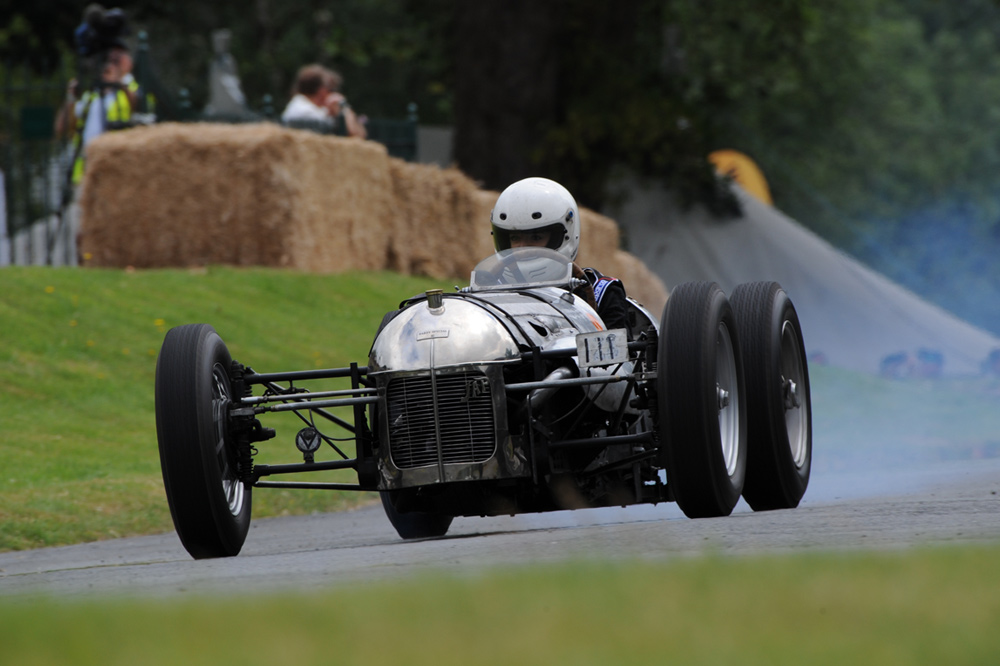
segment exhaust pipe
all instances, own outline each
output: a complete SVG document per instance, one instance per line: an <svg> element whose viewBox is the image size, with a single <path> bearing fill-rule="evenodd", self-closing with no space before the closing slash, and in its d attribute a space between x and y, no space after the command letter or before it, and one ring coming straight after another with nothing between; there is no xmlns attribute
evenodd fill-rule
<svg viewBox="0 0 1000 666"><path fill-rule="evenodd" d="M532 411L540 408L562 387L546 387L536 389L530 393L522 408L522 414L527 411L530 407ZM571 379L575 374L572 369L565 367L559 367L549 374L544 381Z"/></svg>

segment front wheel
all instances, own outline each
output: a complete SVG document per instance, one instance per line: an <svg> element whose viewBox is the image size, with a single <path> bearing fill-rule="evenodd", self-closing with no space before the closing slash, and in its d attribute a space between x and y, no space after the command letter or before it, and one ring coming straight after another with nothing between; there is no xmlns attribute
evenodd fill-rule
<svg viewBox="0 0 1000 666"><path fill-rule="evenodd" d="M196 559L233 556L240 552L248 532L251 513L251 487L241 481L238 471L238 453L228 428L228 409L233 396L229 372L233 361L226 346L214 329L206 324L193 324L173 328L167 333L157 361L155 385L155 403L157 431L162 473L167 497L176 531L185 549Z"/></svg>
<svg viewBox="0 0 1000 666"><path fill-rule="evenodd" d="M807 362L800 325L794 306L784 290L775 282L756 282L739 285L733 292L732 303L740 332L748 389L748 470L743 495L749 505L756 511L797 507L804 494L810 477L812 440L811 435L811 398Z"/></svg>
<svg viewBox="0 0 1000 666"><path fill-rule="evenodd" d="M386 515L401 538L407 540L442 536L446 534L453 520L452 516L440 514L423 512L399 512L394 503L395 493L388 491L380 491L380 496Z"/></svg>
<svg viewBox="0 0 1000 666"><path fill-rule="evenodd" d="M737 328L730 303L717 284L705 282L683 283L672 291L665 308L659 335L657 369L657 408L668 486L682 511L691 518L729 515L738 501L744 484L747 460L746 419L746 400Z"/></svg>
<svg viewBox="0 0 1000 666"><path fill-rule="evenodd" d="M388 519L401 538L406 540L444 536L446 534L453 520L453 516L426 512L402 512L397 509L397 504L403 492L398 490L388 491L379 491L382 506ZM377 404L373 404L370 413L373 435L377 442L380 438L381 423ZM388 322L397 315L398 311L386 314L379 328L376 338ZM384 441L381 446L387 446L388 442Z"/></svg>

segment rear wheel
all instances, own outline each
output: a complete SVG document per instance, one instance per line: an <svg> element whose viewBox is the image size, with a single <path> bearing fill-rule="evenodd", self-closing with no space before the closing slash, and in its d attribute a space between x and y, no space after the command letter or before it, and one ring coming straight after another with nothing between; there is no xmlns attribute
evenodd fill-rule
<svg viewBox="0 0 1000 666"><path fill-rule="evenodd" d="M746 415L744 382L735 321L728 299L716 283L696 282L679 285L672 291L665 308L660 330L657 369L657 403L668 486L682 511L691 518L729 515L738 501L743 487L746 468Z"/></svg>
<svg viewBox="0 0 1000 666"><path fill-rule="evenodd" d="M238 453L228 429L228 410L232 397L230 371L232 359L224 343L213 328L205 323L176 327L167 333L157 361L155 388L156 422L162 473L167 497L176 530L184 547L196 559L233 556L240 552L249 528L251 512L251 488L240 480L237 467Z"/></svg>
<svg viewBox="0 0 1000 666"><path fill-rule="evenodd" d="M406 539L415 539L442 536L446 534L453 520L452 516L433 513L419 512L399 512L394 505L394 493L387 491L380 491L380 496L386 515L401 538Z"/></svg>
<svg viewBox="0 0 1000 666"><path fill-rule="evenodd" d="M811 466L811 402L807 360L798 318L794 306L784 290L775 282L756 282L739 285L733 292L732 303L739 328L748 388L748 469L743 495L749 505L756 511L797 507L807 487Z"/></svg>

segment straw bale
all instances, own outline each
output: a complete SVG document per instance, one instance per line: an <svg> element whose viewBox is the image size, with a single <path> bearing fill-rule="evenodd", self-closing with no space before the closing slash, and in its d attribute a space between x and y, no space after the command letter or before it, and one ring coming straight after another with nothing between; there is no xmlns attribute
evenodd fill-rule
<svg viewBox="0 0 1000 666"><path fill-rule="evenodd" d="M90 255L89 264L118 266L129 265L144 267L214 263L279 265L285 252L279 220L287 216L288 192L294 185L283 171L271 167L279 155L265 127L239 133L242 141L233 141L235 128L207 126L200 131L177 125L166 125L103 135L88 147L87 175L82 196L81 252Z"/></svg>
<svg viewBox="0 0 1000 666"><path fill-rule="evenodd" d="M386 243L368 221L388 218L390 194L385 148L376 143L283 129L273 124L225 125L207 124L170 124L102 135L88 147L87 175L83 187L80 249L91 265L148 267L223 264L283 266L323 272L383 267Z"/></svg>
<svg viewBox="0 0 1000 666"><path fill-rule="evenodd" d="M394 187L396 213L390 224L390 243L387 268L406 273L422 274L442 278L468 275L479 259L492 251L488 231L488 213L483 218L480 191L474 182L456 168L442 169L434 165L413 164L393 158L390 162L390 172Z"/></svg>
<svg viewBox="0 0 1000 666"><path fill-rule="evenodd" d="M488 221L498 193L485 191L458 169L408 163L388 156L382 144L282 128L272 123L246 125L168 124L103 135L91 143L81 202L82 213L80 250L89 265L151 267L186 266L212 264L279 266L315 272L385 269L440 278L465 278L479 260L493 251ZM667 299L663 283L634 257L619 250L619 229L613 220L588 209L581 209L580 264L622 278L629 293L657 312Z"/></svg>
<svg viewBox="0 0 1000 666"><path fill-rule="evenodd" d="M287 134L294 135L295 145L301 149L299 158L282 165L290 170L289 177L297 183L291 203L294 209L295 235L289 247L289 266L313 272L339 272L347 270L374 270L386 268L389 238L385 232L386 223L394 217L392 186L388 166L389 157L381 144L340 137L324 136L305 131L287 130Z"/></svg>
<svg viewBox="0 0 1000 666"><path fill-rule="evenodd" d="M578 261L581 265L599 267L606 264L620 244L620 234L616 223L607 217L587 208L581 208L580 212L581 222L581 235Z"/></svg>
<svg viewBox="0 0 1000 666"><path fill-rule="evenodd" d="M499 195L498 192L486 190L478 190L475 199L475 219L479 221L485 231L477 235L477 243L475 250L480 259L484 258L495 251L492 235L489 227L493 208Z"/></svg>

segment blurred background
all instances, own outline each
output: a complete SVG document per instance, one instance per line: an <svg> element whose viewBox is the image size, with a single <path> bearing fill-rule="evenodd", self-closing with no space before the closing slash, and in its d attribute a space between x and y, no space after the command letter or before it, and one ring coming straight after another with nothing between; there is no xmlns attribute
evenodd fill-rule
<svg viewBox="0 0 1000 666"><path fill-rule="evenodd" d="M741 203L715 174L707 155L722 148L748 154L764 174L775 207L840 249L935 304L993 334L1000 334L1000 190L994 183L1000 164L1000 10L995 0L843 0L839 2L747 0L736 5L675 0L556 0L551 2L430 0L257 0L253 3L138 0L122 4L139 81L156 93L158 121L202 118L211 100L211 68L221 58L212 38L228 30L228 54L238 73L247 119L273 119L286 103L295 72L303 64L317 61L340 71L351 106L374 121L412 121L447 138L434 160L456 165L487 188L498 189L523 176L542 173L565 183L582 204L604 212L622 205L622 178L636 178L670 190L681 204L704 206L722 219L739 213ZM64 97L66 80L88 76L73 39L88 3L48 0L25 3L4 0L0 17L0 146L6 180L7 230L31 222L43 188L32 151L52 151L51 121Z"/></svg>

